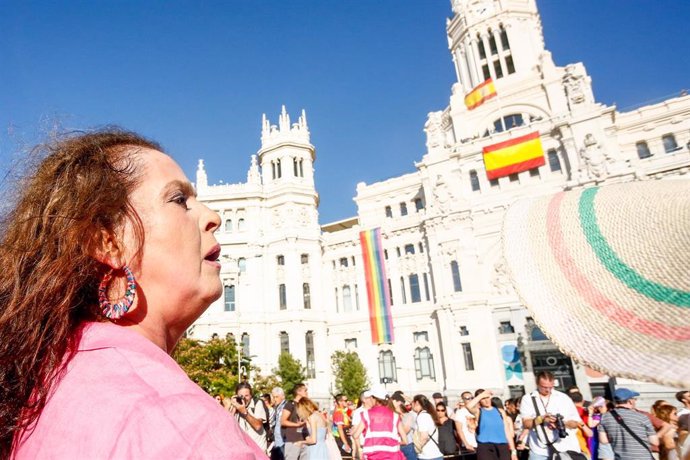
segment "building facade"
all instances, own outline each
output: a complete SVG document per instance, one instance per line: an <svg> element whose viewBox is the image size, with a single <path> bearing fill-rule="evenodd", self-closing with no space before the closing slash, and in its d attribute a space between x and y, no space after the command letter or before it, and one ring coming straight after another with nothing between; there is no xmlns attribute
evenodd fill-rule
<svg viewBox="0 0 690 460"><path fill-rule="evenodd" d="M223 223L217 234L222 250L223 297L211 306L188 332L195 338L232 334L264 374L276 366L280 351L289 351L307 367L312 395L325 399L332 390L330 355L337 350L357 351L373 382L414 393L444 391L452 401L463 389L491 388L506 396L534 388L532 373L545 368L557 374L561 388L577 383L587 395L603 392L608 378L573 363L546 339L514 293L501 258L500 233L504 212L515 199L588 186L631 181L687 179L690 168L690 96L681 96L624 113L594 100L590 78L582 62L558 67L545 47L536 0L452 0L452 18L447 21L448 43L457 78L447 108L429 114L425 127L427 151L409 174L372 184L359 183L356 192L357 216L323 226L318 220L318 194L314 186L315 147L311 145L305 112L293 124L284 106L276 126L263 118L260 151L252 157L246 183L210 185L201 160L195 177L199 198L221 215ZM381 228L395 336L394 344L372 345L365 278L358 232L374 228ZM544 151L545 165L488 181L481 148L515 138L537 131ZM471 110L465 105L465 95L491 77L498 96ZM647 386L648 395L664 389Z"/></svg>

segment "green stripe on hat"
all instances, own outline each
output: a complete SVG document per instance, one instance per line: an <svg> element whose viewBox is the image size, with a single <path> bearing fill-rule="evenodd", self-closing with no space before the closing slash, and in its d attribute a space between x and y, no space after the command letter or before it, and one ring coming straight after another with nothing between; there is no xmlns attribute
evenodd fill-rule
<svg viewBox="0 0 690 460"><path fill-rule="evenodd" d="M645 278L623 262L608 243L602 233L598 225L594 207L594 199L600 187L594 187L583 190L579 202L579 214L581 227L588 242L595 254L607 270L628 287L651 299L680 307L690 307L690 293L660 284Z"/></svg>

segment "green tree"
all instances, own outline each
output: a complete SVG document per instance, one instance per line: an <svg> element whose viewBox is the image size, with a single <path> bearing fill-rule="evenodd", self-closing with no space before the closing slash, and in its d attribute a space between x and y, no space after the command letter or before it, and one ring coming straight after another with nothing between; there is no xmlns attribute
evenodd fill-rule
<svg viewBox="0 0 690 460"><path fill-rule="evenodd" d="M288 352L282 352L279 357L278 362L278 368L273 369L273 373L279 377L281 386L285 392L287 398L289 399L296 384L306 381L306 368Z"/></svg>
<svg viewBox="0 0 690 460"><path fill-rule="evenodd" d="M335 379L335 385L336 393L344 393L351 401L359 398L360 393L370 386L366 370L357 353L353 352L337 351L331 355L332 373Z"/></svg>
<svg viewBox="0 0 690 460"><path fill-rule="evenodd" d="M253 375L252 383L253 393L258 396L258 395L266 393L270 393L276 387L282 387L280 380L273 374L265 376L261 375L261 370L257 368Z"/></svg>
<svg viewBox="0 0 690 460"><path fill-rule="evenodd" d="M238 381L237 362L237 348L234 340L226 338L222 339L216 338L206 342L186 338L182 338L174 351L173 357L192 380L208 393L212 395L222 394L231 396Z"/></svg>

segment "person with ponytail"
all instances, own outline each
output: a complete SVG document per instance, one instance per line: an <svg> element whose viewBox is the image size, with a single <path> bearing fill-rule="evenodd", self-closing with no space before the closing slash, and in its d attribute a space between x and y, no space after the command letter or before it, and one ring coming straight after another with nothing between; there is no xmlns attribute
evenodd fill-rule
<svg viewBox="0 0 690 460"><path fill-rule="evenodd" d="M257 445L240 430L236 421L209 395L191 381L170 356L181 336L221 293L219 247L213 234L220 224L219 216L197 200L194 188L177 164L155 142L117 128L92 132L61 136L33 151L41 158L35 169L18 187L16 202L5 208L0 230L0 458L26 459L125 458L266 458Z"/></svg>
<svg viewBox="0 0 690 460"><path fill-rule="evenodd" d="M417 415L416 423L420 438L423 445L422 451L418 453L418 458L422 460L437 460L442 459L443 455L439 448L438 442L439 438L439 433L438 428L442 426L434 406L423 394L418 394L413 397L412 409Z"/></svg>

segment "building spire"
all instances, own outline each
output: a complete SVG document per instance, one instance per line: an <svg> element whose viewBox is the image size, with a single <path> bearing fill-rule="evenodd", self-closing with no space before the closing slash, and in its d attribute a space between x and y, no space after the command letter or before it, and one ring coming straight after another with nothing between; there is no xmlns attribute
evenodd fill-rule
<svg viewBox="0 0 690 460"><path fill-rule="evenodd" d="M291 125L290 117L285 105L282 105L278 121L278 125L271 125L265 114L262 115L262 128L261 135L262 149L284 142L295 142L305 144L310 144L310 138L306 115L306 111L302 109L301 114L295 124Z"/></svg>
<svg viewBox="0 0 690 460"><path fill-rule="evenodd" d="M204 160L199 158L196 174L196 188L197 192L203 192L208 186L208 181L207 176L204 165Z"/></svg>

